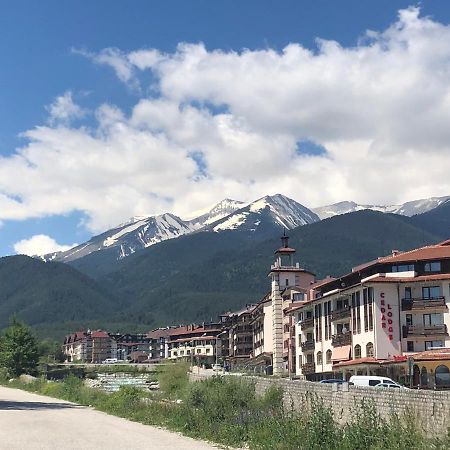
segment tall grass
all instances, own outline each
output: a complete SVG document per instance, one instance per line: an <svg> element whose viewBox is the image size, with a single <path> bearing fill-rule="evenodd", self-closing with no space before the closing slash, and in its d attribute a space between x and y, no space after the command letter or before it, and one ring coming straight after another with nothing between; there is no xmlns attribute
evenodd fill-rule
<svg viewBox="0 0 450 450"><path fill-rule="evenodd" d="M69 377L62 382L47 383L42 379L25 386L15 381L14 386L19 387L75 402L84 405L91 405L102 411L146 424L157 425L182 432L187 435L212 441L228 446L241 447L258 450L379 450L384 449L403 450L450 449L450 435L430 438L423 433L414 415L407 411L402 416L392 415L389 420L383 419L378 413L373 403L365 401L355 405L348 423L343 426L338 423L331 410L317 396L306 396L300 413L283 405L283 393L281 389L272 387L261 396L256 395L254 383L236 377L215 377L201 382L189 383L186 372L187 366L174 365L167 367L158 374L162 392L156 395L144 392L132 387L123 387L117 392L110 394L84 386L79 378Z"/></svg>

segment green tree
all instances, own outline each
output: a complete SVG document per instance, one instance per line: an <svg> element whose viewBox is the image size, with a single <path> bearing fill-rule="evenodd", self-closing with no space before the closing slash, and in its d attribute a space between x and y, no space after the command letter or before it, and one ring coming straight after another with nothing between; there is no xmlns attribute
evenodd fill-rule
<svg viewBox="0 0 450 450"><path fill-rule="evenodd" d="M36 341L29 327L24 324L19 322L13 317L11 324L4 332L0 340L0 366L5 367L10 376L18 376L24 373L35 373L38 360L38 350Z"/></svg>

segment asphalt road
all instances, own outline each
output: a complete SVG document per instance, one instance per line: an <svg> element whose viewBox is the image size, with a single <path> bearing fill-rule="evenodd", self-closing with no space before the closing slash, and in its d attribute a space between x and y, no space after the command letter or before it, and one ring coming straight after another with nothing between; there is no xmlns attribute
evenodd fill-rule
<svg viewBox="0 0 450 450"><path fill-rule="evenodd" d="M0 449L15 450L120 450L160 449L207 450L216 448L206 443L187 438L171 432L129 421L71 403L10 388L0 387Z"/></svg>

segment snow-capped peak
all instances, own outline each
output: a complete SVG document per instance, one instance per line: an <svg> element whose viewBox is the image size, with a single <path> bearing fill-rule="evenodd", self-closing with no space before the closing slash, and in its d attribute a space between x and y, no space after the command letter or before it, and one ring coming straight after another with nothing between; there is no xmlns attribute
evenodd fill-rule
<svg viewBox="0 0 450 450"><path fill-rule="evenodd" d="M280 194L270 196L265 196L241 208L224 218L212 224L213 231L220 231L232 229L240 229L250 231L254 231L258 228L264 227L275 228L273 227L291 229L304 224L312 223L319 220L319 219L312 211L295 201Z"/></svg>
<svg viewBox="0 0 450 450"><path fill-rule="evenodd" d="M358 204L352 201L344 201L329 205L312 209L321 219L324 219L338 215L368 209L385 213L392 213L407 216L411 216L424 213L433 209L450 199L450 196L446 196L442 197L434 197L406 202L406 203L398 205L376 205Z"/></svg>
<svg viewBox="0 0 450 450"><path fill-rule="evenodd" d="M227 198L214 205L210 210L203 214L195 218L190 220L189 222L195 229L199 229L203 227L219 220L227 216L237 210L245 206L245 203L240 201L229 199Z"/></svg>

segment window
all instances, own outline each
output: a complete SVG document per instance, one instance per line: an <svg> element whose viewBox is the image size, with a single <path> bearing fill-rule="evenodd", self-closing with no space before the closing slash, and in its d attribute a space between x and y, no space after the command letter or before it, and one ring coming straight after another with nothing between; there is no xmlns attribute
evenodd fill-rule
<svg viewBox="0 0 450 450"><path fill-rule="evenodd" d="M289 286L289 280L287 279L285 279L285 286Z"/></svg>
<svg viewBox="0 0 450 450"><path fill-rule="evenodd" d="M374 295L374 291L373 287L369 287L368 290L368 315L369 327L369 331L373 331L373 309Z"/></svg>
<svg viewBox="0 0 450 450"><path fill-rule="evenodd" d="M443 315L440 313L433 313L431 314L424 314L423 317L423 325L426 326L442 325L443 323Z"/></svg>
<svg viewBox="0 0 450 450"><path fill-rule="evenodd" d="M424 271L427 272L437 272L441 271L441 262L439 261L434 261L426 263L425 262Z"/></svg>
<svg viewBox="0 0 450 450"><path fill-rule="evenodd" d="M392 272L400 272L415 271L415 267L414 264L404 264L400 265L393 265L392 268Z"/></svg>
<svg viewBox="0 0 450 450"><path fill-rule="evenodd" d="M322 365L323 361L322 352L319 351L317 354L317 363L318 365Z"/></svg>
<svg viewBox="0 0 450 450"><path fill-rule="evenodd" d="M406 314L406 325L408 326L412 326L413 324L412 314Z"/></svg>
<svg viewBox="0 0 450 450"><path fill-rule="evenodd" d="M374 379L376 380L369 380L369 386L375 386L379 384L382 381L378 380Z"/></svg>
<svg viewBox="0 0 450 450"><path fill-rule="evenodd" d="M425 341L425 350L429 350L433 348L440 348L444 347L444 342L441 340L436 340L434 341Z"/></svg>
<svg viewBox="0 0 450 450"><path fill-rule="evenodd" d="M433 299L441 297L442 295L441 287L439 286L424 286L426 287L422 287L422 295L423 299Z"/></svg>
<svg viewBox="0 0 450 450"><path fill-rule="evenodd" d="M436 368L435 373L435 384L438 386L449 386L450 384L450 371L448 367L444 365L441 365Z"/></svg>
<svg viewBox="0 0 450 450"><path fill-rule="evenodd" d="M331 350L327 350L326 355L326 363L329 364L331 363L332 356L332 352Z"/></svg>
<svg viewBox="0 0 450 450"><path fill-rule="evenodd" d="M305 296L305 294L303 293L294 293L293 296L293 301L303 301Z"/></svg>
<svg viewBox="0 0 450 450"><path fill-rule="evenodd" d="M361 321L360 306L361 302L360 295L360 291L358 291L352 294L353 319L353 334L357 334L361 333Z"/></svg>
<svg viewBox="0 0 450 450"><path fill-rule="evenodd" d="M354 359L358 359L361 358L361 346L359 345L355 345L354 350Z"/></svg>
<svg viewBox="0 0 450 450"><path fill-rule="evenodd" d="M200 354L201 353L201 349L197 349L197 354Z"/></svg>
<svg viewBox="0 0 450 450"><path fill-rule="evenodd" d="M404 298L407 299L412 299L412 288L410 287L405 287L405 291Z"/></svg>
<svg viewBox="0 0 450 450"><path fill-rule="evenodd" d="M374 348L373 343L369 342L366 346L366 356L369 357L374 357Z"/></svg>
<svg viewBox="0 0 450 450"><path fill-rule="evenodd" d="M207 355L208 354L210 353L210 349L208 347L206 350Z"/></svg>
<svg viewBox="0 0 450 450"><path fill-rule="evenodd" d="M407 352L414 352L414 341L407 341Z"/></svg>

